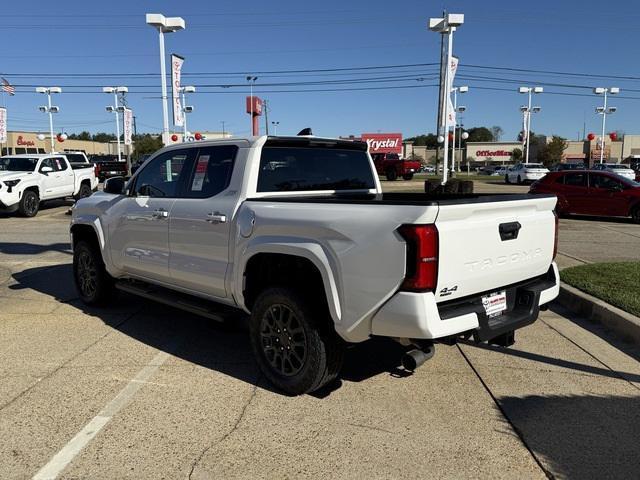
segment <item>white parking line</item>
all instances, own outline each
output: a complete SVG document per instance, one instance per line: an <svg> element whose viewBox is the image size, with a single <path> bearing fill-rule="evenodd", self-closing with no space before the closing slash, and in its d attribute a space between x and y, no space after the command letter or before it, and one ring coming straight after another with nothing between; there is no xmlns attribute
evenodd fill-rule
<svg viewBox="0 0 640 480"><path fill-rule="evenodd" d="M111 419L117 413L130 402L136 393L144 386L147 381L170 356L168 352L160 352L142 369L136 375L118 394L57 453L52 457L50 461L33 476L33 480L54 480L60 474Z"/></svg>

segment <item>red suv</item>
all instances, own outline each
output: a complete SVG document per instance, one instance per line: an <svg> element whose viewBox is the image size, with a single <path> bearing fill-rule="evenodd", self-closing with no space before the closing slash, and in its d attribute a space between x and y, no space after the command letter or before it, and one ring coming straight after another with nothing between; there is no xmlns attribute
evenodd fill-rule
<svg viewBox="0 0 640 480"><path fill-rule="evenodd" d="M559 215L566 214L576 214L627 217L631 216L636 223L640 223L640 184L615 174L602 171L576 170L572 171L551 172L531 186L530 193L534 194L543 193L552 193L557 195L558 199L556 210Z"/></svg>
<svg viewBox="0 0 640 480"><path fill-rule="evenodd" d="M371 155L375 165L378 174L383 174L386 176L387 180L394 181L400 176L405 180L411 180L414 174L418 172L421 166L420 162L412 160L400 159L399 154L389 153L373 153Z"/></svg>

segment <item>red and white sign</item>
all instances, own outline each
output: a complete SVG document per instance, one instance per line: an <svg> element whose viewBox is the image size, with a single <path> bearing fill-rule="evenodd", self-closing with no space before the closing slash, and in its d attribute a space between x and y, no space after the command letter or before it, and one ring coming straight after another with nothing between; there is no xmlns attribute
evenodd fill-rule
<svg viewBox="0 0 640 480"><path fill-rule="evenodd" d="M255 96L246 96L246 113L252 114L255 116L262 115L263 103L262 99L254 95Z"/></svg>
<svg viewBox="0 0 640 480"><path fill-rule="evenodd" d="M6 108L0 108L0 143L6 143L7 141L7 112Z"/></svg>
<svg viewBox="0 0 640 480"><path fill-rule="evenodd" d="M362 133L361 139L367 143L369 152L372 153L393 153L402 154L402 133Z"/></svg>
<svg viewBox="0 0 640 480"><path fill-rule="evenodd" d="M504 156L511 157L512 153L512 151L502 150L479 150L475 153L477 157L499 157Z"/></svg>
<svg viewBox="0 0 640 480"><path fill-rule="evenodd" d="M124 135L124 145L132 145L132 130L133 118L132 109L126 108L124 112L123 119Z"/></svg>
<svg viewBox="0 0 640 480"><path fill-rule="evenodd" d="M174 126L183 126L183 111L180 98L181 76L181 69L184 62L184 58L174 54L171 54L171 62L172 94L173 110Z"/></svg>
<svg viewBox="0 0 640 480"><path fill-rule="evenodd" d="M24 146L35 146L35 142L31 140L25 140L21 134L17 139L17 145Z"/></svg>

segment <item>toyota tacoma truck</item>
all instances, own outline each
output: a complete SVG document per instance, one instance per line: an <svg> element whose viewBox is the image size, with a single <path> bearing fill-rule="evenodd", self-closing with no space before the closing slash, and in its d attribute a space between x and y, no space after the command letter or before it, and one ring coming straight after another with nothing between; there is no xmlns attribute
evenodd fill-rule
<svg viewBox="0 0 640 480"><path fill-rule="evenodd" d="M41 201L72 197L77 200L89 196L97 187L98 183L91 164L70 164L65 154L30 154L12 155L0 157L0 212L18 212L21 216L32 217L37 214Z"/></svg>
<svg viewBox="0 0 640 480"><path fill-rule="evenodd" d="M557 239L554 195L431 195L411 193L383 193L366 143L314 137L261 137L173 145L160 150L146 161L127 182L124 178L108 179L104 190L75 204L70 229L73 252L73 274L79 295L86 304L109 304L119 289L218 320L231 318L228 313L240 311L249 317L249 338L259 367L270 381L288 394L311 392L332 381L339 374L345 346L377 336L392 337L407 348L401 363L411 371L434 353L434 340L454 341L460 336L507 345L512 344L514 331L535 321L541 309L558 295L559 279L554 259Z"/></svg>

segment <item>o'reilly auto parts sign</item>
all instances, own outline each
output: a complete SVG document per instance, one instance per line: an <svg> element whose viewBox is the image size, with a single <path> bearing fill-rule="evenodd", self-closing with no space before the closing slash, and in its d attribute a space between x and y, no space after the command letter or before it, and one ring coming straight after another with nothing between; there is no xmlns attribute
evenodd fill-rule
<svg viewBox="0 0 640 480"><path fill-rule="evenodd" d="M368 145L369 153L393 153L402 154L402 133L363 133L361 137Z"/></svg>

